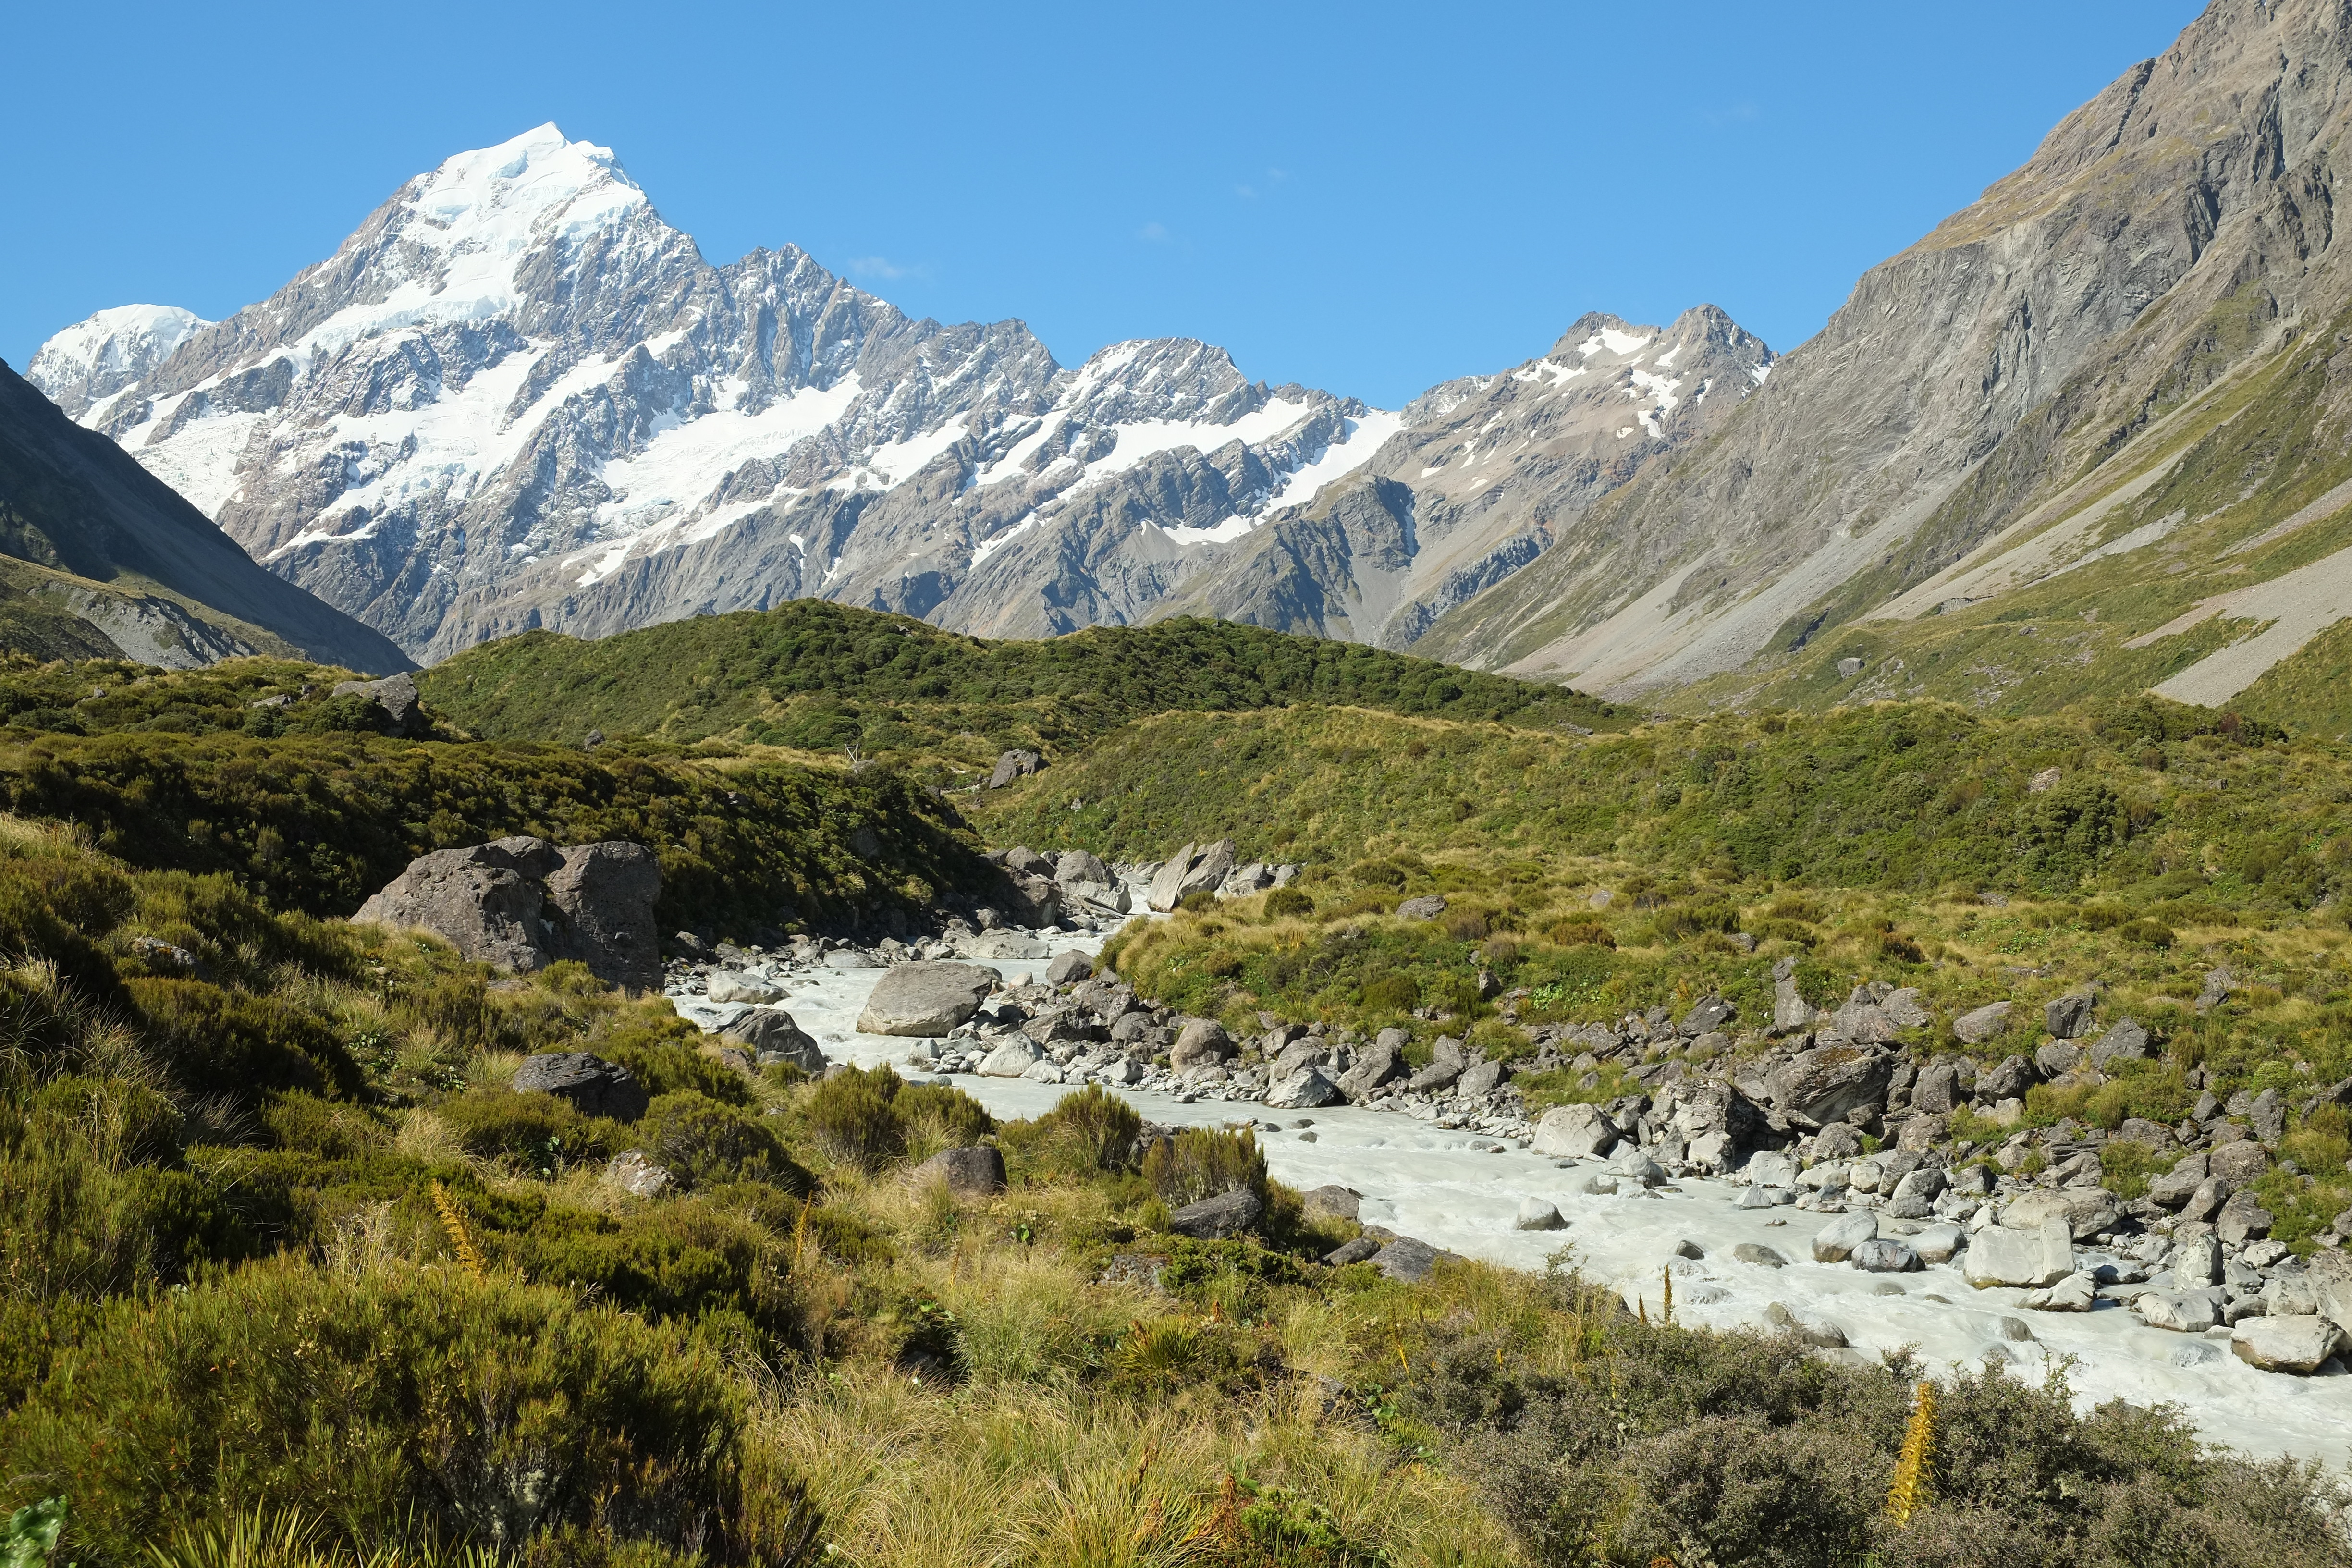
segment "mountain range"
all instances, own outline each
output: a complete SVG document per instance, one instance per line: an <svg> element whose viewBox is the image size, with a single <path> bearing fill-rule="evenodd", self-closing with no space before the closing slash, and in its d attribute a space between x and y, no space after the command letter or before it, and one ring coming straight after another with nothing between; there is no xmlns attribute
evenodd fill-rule
<svg viewBox="0 0 2352 1568"><path fill-rule="evenodd" d="M2343 0L2217 0L2162 57L2139 63L2053 130L2027 164L1862 280L1820 333L1781 358L1711 306L1656 328L1587 314L1536 361L1438 386L1393 412L1327 390L1249 381L1223 350L1188 339L1120 342L1066 367L1022 324L917 321L789 247L713 267L605 152L545 126L410 180L334 253L264 301L215 323L153 306L102 313L45 345L29 376L76 419L113 437L265 564L429 661L532 627L587 636L807 596L919 616L953 631L1025 637L1194 613L1376 644L1677 706L1931 696L2016 710L2113 687L2227 702L2263 680L2311 683L2345 658L2352 522L2342 420L2352 401L2335 343L2352 297L2334 241L2335 177L2352 102L2352 8Z"/></svg>

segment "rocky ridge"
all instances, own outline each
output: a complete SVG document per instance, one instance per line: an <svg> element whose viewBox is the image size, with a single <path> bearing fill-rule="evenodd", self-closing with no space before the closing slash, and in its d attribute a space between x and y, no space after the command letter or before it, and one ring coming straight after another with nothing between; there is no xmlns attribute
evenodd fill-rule
<svg viewBox="0 0 2352 1568"><path fill-rule="evenodd" d="M1117 343L1066 369L1018 321L951 326L908 318L789 247L715 268L658 215L609 153L543 127L413 179L338 248L271 298L215 324L150 306L107 312L58 334L37 359L34 379L81 421L114 437L259 559L432 661L485 638L540 626L594 637L667 619L819 595L993 636L1043 636L1190 608L1401 646L1445 607L1529 561L1553 529L1657 455L1713 426L1762 376L1770 351L1709 309L1692 311L1665 331L1587 316L1547 355L1505 374L1447 383L1396 414L1314 388L1249 382L1221 348L1181 338ZM1318 494L1360 472L1381 483L1318 510ZM1297 526L1259 541L1276 517Z"/></svg>

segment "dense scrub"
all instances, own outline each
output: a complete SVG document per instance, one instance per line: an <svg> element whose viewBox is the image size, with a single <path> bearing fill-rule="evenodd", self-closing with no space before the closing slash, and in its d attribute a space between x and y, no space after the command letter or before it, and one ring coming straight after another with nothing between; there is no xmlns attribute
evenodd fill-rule
<svg viewBox="0 0 2352 1568"><path fill-rule="evenodd" d="M1388 849L1603 858L1721 879L1927 890L1947 885L2057 893L2129 889L2158 900L2214 900L2272 910L2301 910L2352 891L2352 754L2335 745L2289 742L2232 716L2149 699L2038 721L1987 721L1943 705L1883 706L1815 716L1733 716L1651 724L1628 734L1589 739L1330 709L1239 714L1166 713L1108 735L1076 763L977 804L992 842L1083 847L1108 857L1159 858L1187 839L1234 836L1244 856L1349 866Z"/></svg>
<svg viewBox="0 0 2352 1568"><path fill-rule="evenodd" d="M1057 752L1126 721L1162 710L1244 710L1297 703L1353 704L1401 713L1516 721L1529 726L1622 724L1629 715L1559 687L1475 672L1374 648L1221 622L1183 619L1135 627L1097 627L1047 641L982 642L910 619L801 599L774 609L671 622L592 643L539 631L472 648L424 675L426 700L458 724L487 736L574 741L591 726L685 742L717 736L811 751L861 745L867 752L964 750L991 763L998 748L1027 744Z"/></svg>
<svg viewBox="0 0 2352 1568"><path fill-rule="evenodd" d="M482 742L413 742L364 733L282 734L156 732L132 729L89 736L0 731L0 809L88 826L100 847L142 868L228 875L283 908L346 914L421 853L523 832L567 844L621 837L652 847L663 866L666 930L694 923L738 932L813 920L842 921L930 903L951 888L985 886L990 874L954 812L897 771L810 768L787 762Z"/></svg>

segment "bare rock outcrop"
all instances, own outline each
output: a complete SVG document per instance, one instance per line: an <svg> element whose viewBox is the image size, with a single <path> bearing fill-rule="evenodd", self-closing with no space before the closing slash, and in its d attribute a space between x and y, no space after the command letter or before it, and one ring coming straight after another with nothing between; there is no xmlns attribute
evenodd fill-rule
<svg viewBox="0 0 2352 1568"><path fill-rule="evenodd" d="M515 973L532 973L558 961L577 960L599 978L633 989L657 989L662 977L654 909L661 886L659 867L651 850L618 840L561 848L542 839L520 836L421 856L352 916L355 921L428 930L451 942L466 958Z"/></svg>

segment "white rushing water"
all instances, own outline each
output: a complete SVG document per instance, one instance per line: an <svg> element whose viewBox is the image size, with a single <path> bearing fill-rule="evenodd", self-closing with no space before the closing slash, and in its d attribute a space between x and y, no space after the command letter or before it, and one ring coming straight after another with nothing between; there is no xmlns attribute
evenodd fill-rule
<svg viewBox="0 0 2352 1568"><path fill-rule="evenodd" d="M1444 1248L1509 1268L1540 1271L1564 1247L1580 1270L1659 1311L1664 1271L1674 1269L1676 1321L1713 1328L1761 1325L1774 1302L1808 1321L1832 1324L1866 1353L1913 1347L1931 1372L1979 1365L1989 1355L2032 1380L2063 1365L2080 1408L2114 1399L2180 1405L2205 1439L2263 1457L2287 1455L2344 1468L2352 1458L2352 1375L2300 1377L2261 1372L2236 1359L2227 1340L2151 1329L2116 1302L2083 1314L2021 1310L2021 1289L1970 1288L1952 1264L1889 1276L1811 1261L1811 1238L1830 1217L1793 1209L1740 1210L1741 1184L1691 1178L1655 1191L1591 1196L1573 1190L1598 1162L1573 1168L1478 1133L1442 1131L1402 1114L1339 1106L1301 1114L1219 1100L1186 1104L1165 1093L1119 1090L1144 1118L1165 1124L1221 1124L1254 1120L1273 1178L1301 1190L1333 1183L1362 1193L1361 1219ZM836 1062L904 1065L912 1040L859 1033L856 1021L882 969L796 971L782 1005ZM1051 1108L1069 1089L1023 1079L958 1075L950 1080L1000 1118L1033 1117ZM1569 1223L1561 1232L1518 1232L1512 1223L1524 1198L1551 1201ZM1742 1241L1769 1245L1790 1260L1781 1269L1735 1262L1731 1251ZM1011 985L1042 978L1046 961L991 961ZM1096 951L1098 937L1055 935L1054 951ZM709 1021L713 1009L674 996L680 1012ZM2002 1319L2026 1323L2031 1341L2005 1339ZM1698 1260L1675 1255L1685 1240L1704 1250Z"/></svg>

